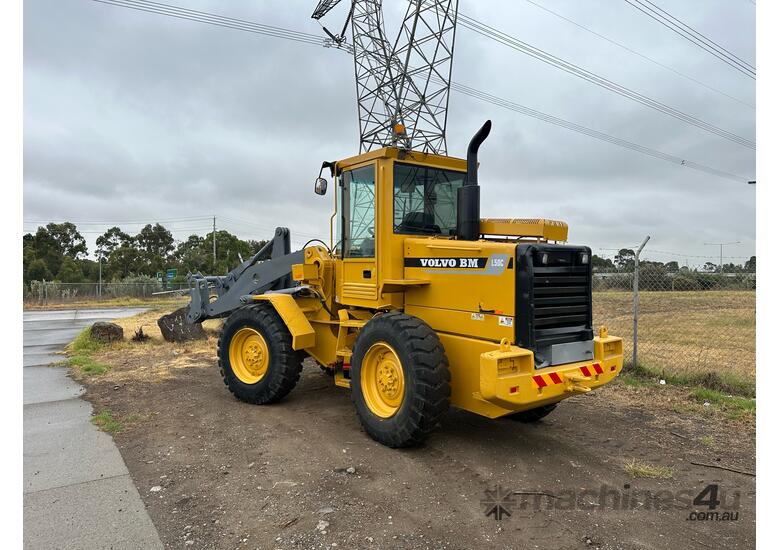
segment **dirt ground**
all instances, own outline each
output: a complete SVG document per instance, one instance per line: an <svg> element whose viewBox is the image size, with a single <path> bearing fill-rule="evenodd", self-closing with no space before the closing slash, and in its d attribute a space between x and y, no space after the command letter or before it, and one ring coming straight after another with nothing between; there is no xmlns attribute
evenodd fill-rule
<svg viewBox="0 0 780 550"><path fill-rule="evenodd" d="M123 343L98 357L114 366L106 375L83 379L96 411L108 410L123 428L114 437L164 543L168 548L432 548L593 548L612 549L751 548L755 546L755 463L755 428L750 421L730 420L713 408L692 403L683 389L670 386L634 387L618 382L594 392L566 400L544 421L530 426L509 419L489 420L453 408L439 429L422 447L396 451L379 445L362 432L346 390L332 386L332 380L307 360L299 385L285 400L274 406L252 406L235 400L223 385L216 366L214 331L208 341L185 345L162 344L149 324L144 330L156 335L150 343ZM710 484L718 485L717 521L706 505L694 505L692 500ZM625 470L627 462L649 467L649 478L634 478ZM485 515L498 500L511 515ZM691 461L728 467L746 474L691 464ZM690 520L690 512L699 512L710 520Z"/></svg>

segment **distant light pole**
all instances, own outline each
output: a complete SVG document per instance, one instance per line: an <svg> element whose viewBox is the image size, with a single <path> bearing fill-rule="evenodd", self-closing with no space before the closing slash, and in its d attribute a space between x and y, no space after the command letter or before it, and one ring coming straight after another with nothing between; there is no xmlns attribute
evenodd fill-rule
<svg viewBox="0 0 780 550"><path fill-rule="evenodd" d="M102 298L102 262L103 258L101 253L98 257L99 267L99 276L98 297L99 299Z"/></svg>
<svg viewBox="0 0 780 550"><path fill-rule="evenodd" d="M719 270L722 275L723 271L723 246L738 244L742 243L738 241L733 242L717 243L704 243L705 245L720 246L720 257Z"/></svg>

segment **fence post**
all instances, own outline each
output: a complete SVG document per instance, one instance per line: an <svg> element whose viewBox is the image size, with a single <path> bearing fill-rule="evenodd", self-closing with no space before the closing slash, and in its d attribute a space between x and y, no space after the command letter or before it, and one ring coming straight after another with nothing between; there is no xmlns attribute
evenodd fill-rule
<svg viewBox="0 0 780 550"><path fill-rule="evenodd" d="M47 288L47 284L45 280L45 278L42 282L43 286L43 304L44 306L48 304Z"/></svg>
<svg viewBox="0 0 780 550"><path fill-rule="evenodd" d="M632 362L632 368L637 368L637 362L638 330L639 293L639 275L640 271L639 264L639 259L641 252L646 244L649 240L651 236L647 236L637 250L635 254L635 268L633 286L633 339Z"/></svg>

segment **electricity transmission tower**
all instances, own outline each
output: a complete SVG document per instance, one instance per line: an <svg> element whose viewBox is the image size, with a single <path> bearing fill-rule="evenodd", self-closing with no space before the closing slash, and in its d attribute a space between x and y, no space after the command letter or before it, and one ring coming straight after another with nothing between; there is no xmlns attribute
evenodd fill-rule
<svg viewBox="0 0 780 550"><path fill-rule="evenodd" d="M366 152L378 147L391 146L446 155L446 128L458 0L411 0L394 43L390 43L385 34L381 0L352 0L349 12L341 33L335 34L322 27L337 45L343 45L347 28L351 22L360 133L360 150ZM320 0L312 15L312 19L319 20L338 4L341 0Z"/></svg>

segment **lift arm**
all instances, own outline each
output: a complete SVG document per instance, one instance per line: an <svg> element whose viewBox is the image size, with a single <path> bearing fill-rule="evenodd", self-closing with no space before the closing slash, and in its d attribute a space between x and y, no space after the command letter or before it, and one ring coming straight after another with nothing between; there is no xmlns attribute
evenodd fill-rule
<svg viewBox="0 0 780 550"><path fill-rule="evenodd" d="M204 276L199 273L189 274L187 278L190 288L190 302L187 318L189 323L197 323L208 319L225 317L245 303L240 300L243 296L292 287L291 269L293 264L303 263L303 250L290 253L290 238L289 229L280 227L276 229L274 237L253 256L224 276ZM260 260L270 252L270 260ZM217 299L211 299L214 294Z"/></svg>

